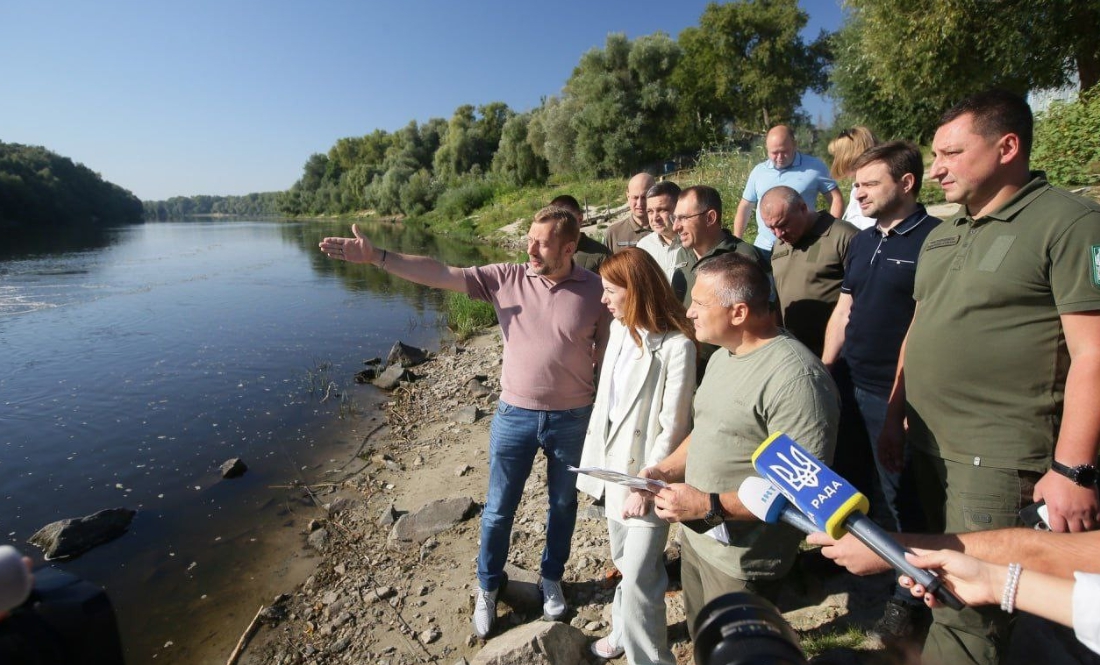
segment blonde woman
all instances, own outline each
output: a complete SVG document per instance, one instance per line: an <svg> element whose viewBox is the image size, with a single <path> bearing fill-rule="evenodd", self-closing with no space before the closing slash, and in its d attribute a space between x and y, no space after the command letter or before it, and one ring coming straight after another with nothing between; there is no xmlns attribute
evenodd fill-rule
<svg viewBox="0 0 1100 665"><path fill-rule="evenodd" d="M855 126L842 132L830 142L827 149L833 160L830 168L830 172L834 179L850 178L854 176L853 165L856 159L868 149L880 143L878 139L869 128L862 126ZM853 183L848 205L841 219L853 224L862 230L874 225L876 220L862 215L860 207L855 196L855 184Z"/></svg>
<svg viewBox="0 0 1100 665"><path fill-rule="evenodd" d="M656 261L645 251L630 247L606 259L600 267L604 290L603 301L614 318L581 460L582 466L599 466L634 475L668 456L691 430L691 407L695 384L696 350L693 327ZM581 475L577 488L595 497L604 496L612 558L622 577L613 601L611 633L591 645L591 652L602 658L616 658L625 653L631 665L674 665L675 661L668 646L664 594L668 581L662 557L670 525L654 515L652 495Z"/></svg>

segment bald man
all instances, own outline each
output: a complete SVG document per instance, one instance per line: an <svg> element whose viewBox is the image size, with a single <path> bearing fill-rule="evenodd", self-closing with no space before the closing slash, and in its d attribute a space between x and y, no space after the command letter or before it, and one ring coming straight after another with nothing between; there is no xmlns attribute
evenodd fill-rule
<svg viewBox="0 0 1100 665"><path fill-rule="evenodd" d="M604 238L604 245L608 247L613 254L628 248L637 246L638 242L652 232L649 225L647 216L646 193L655 183L655 179L649 173L639 173L632 177L628 184L627 193L627 203L629 207L630 217L610 225L607 229Z"/></svg>
<svg viewBox="0 0 1100 665"><path fill-rule="evenodd" d="M842 218L844 202L836 183L830 176L828 167L818 158L798 152L793 132L786 125L777 125L768 132L765 143L769 159L757 165L750 174L735 215L733 233L737 238L743 238L752 208L756 207L757 232L754 244L769 261L776 238L764 223L758 203L765 192L777 186L787 186L798 192L806 203L808 210L815 210L818 192L822 194L829 200L828 211L835 218Z"/></svg>

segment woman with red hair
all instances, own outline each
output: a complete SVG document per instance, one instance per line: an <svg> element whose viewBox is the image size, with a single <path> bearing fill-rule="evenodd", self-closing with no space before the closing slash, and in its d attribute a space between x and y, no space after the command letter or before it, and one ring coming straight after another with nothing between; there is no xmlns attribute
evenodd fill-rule
<svg viewBox="0 0 1100 665"><path fill-rule="evenodd" d="M582 456L581 466L597 466L633 475L668 456L690 432L697 352L693 327L657 262L643 250L629 248L607 258L600 267L604 290L602 301L614 317L600 375L598 388ZM623 577L614 594L611 633L591 645L591 652L602 658L615 658L625 653L631 665L674 665L675 661L668 646L664 594L668 581L662 557L670 525L654 515L652 493L630 491L625 487L583 475L578 480L578 489L598 498L604 496L612 558Z"/></svg>

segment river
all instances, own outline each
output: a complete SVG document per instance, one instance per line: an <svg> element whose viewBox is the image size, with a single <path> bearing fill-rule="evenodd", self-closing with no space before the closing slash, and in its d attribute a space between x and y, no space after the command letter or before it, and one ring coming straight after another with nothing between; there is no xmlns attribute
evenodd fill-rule
<svg viewBox="0 0 1100 665"><path fill-rule="evenodd" d="M323 235L349 235L346 222L190 221L119 227L75 237L68 233L21 244L6 238L0 248L0 543L10 543L41 561L41 553L24 541L46 523L118 506L138 511L127 535L71 561L53 564L106 588L116 608L128 664L222 662L257 608L311 567L301 531L312 512L291 481L319 481L354 454L380 395L351 381L365 359L385 355L395 339L430 348L438 347L440 295L371 268L329 261L316 248ZM359 226L386 249L432 255L452 265L474 265L504 258L489 248L436 238L414 227L362 222ZM225 459L239 456L250 466L241 479L222 480L217 468Z"/></svg>

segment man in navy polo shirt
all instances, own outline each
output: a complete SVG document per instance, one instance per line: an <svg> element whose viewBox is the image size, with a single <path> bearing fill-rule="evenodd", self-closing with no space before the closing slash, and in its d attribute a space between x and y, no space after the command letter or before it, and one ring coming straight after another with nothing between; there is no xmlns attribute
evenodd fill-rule
<svg viewBox="0 0 1100 665"><path fill-rule="evenodd" d="M917 200L923 176L923 163L919 149L910 142L893 141L871 148L855 161L855 195L863 215L877 220L875 225L858 233L851 241L840 297L827 325L822 361L831 369L842 359L847 363L854 389L856 406L872 448L878 480L871 499L887 503L895 530L919 530L911 521L917 511L899 505L901 474L887 471L880 462L876 443L882 430L902 344L914 312L913 288L917 259L927 234L942 220L931 216ZM900 586L874 629L883 637L909 637L917 607ZM844 442L838 441L836 458L845 456ZM848 450L849 456L860 456L867 451Z"/></svg>

